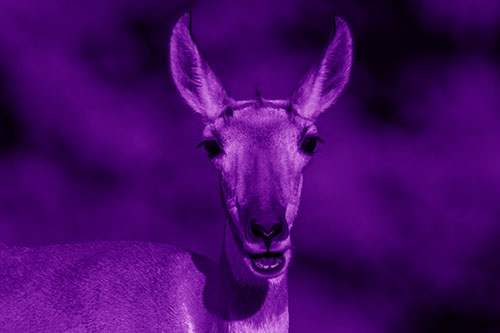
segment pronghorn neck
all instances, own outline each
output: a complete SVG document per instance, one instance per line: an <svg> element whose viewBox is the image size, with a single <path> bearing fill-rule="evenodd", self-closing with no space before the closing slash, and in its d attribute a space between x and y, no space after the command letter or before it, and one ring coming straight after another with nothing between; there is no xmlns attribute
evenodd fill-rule
<svg viewBox="0 0 500 333"><path fill-rule="evenodd" d="M288 332L288 291L286 273L275 279L264 279L255 277L251 274L242 275L246 272L238 272L231 258L237 250L234 248L237 244L231 232L225 232L224 241L219 262L215 269L197 267L205 273L205 283L203 297L204 306L217 320L218 331L223 332Z"/></svg>
<svg viewBox="0 0 500 333"><path fill-rule="evenodd" d="M235 273L229 257L235 251L231 247L236 244L230 238L234 238L230 232L225 234L225 239L220 258L217 275L217 285L218 295L215 295L221 321L220 325L221 331L234 332L288 332L288 290L286 274L274 279L263 279L254 277L250 274L242 275Z"/></svg>

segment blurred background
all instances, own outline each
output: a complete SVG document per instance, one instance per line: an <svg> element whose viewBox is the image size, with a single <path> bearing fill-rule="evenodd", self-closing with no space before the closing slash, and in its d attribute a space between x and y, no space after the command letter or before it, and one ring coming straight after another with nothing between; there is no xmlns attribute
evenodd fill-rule
<svg viewBox="0 0 500 333"><path fill-rule="evenodd" d="M217 175L203 151L195 148L201 137L202 122L182 101L169 75L168 42L176 18L192 9L193 32L210 65L235 99L252 99L259 84L264 98L286 98L313 63L318 60L331 34L333 13L343 17L351 27L355 49L351 82L337 104L319 118L318 127L325 141L306 170L301 208L292 236L296 248L290 274L290 303L291 331L302 332L500 332L500 132L500 3L496 0L413 0L403 1L342 0L272 1L56 0L3 0L0 6L0 242L12 245L37 245L107 240L138 240L173 243L217 259L221 247L224 218L219 196Z"/></svg>

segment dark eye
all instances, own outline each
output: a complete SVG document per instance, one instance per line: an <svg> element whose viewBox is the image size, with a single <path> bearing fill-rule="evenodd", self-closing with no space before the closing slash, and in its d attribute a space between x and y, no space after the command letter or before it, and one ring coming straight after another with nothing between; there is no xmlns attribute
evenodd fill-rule
<svg viewBox="0 0 500 333"><path fill-rule="evenodd" d="M316 146L318 141L322 141L322 139L316 136L309 136L305 138L304 139L300 147L301 150L308 154L313 154L315 151Z"/></svg>
<svg viewBox="0 0 500 333"><path fill-rule="evenodd" d="M197 146L201 146L203 145L205 149L208 153L209 158L213 158L222 153L222 150L220 146L217 142L218 141L211 140L207 140L202 142Z"/></svg>

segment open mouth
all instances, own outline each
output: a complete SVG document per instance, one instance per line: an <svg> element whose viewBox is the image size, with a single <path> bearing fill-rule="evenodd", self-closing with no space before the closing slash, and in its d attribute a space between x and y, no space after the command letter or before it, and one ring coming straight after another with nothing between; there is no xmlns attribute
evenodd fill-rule
<svg viewBox="0 0 500 333"><path fill-rule="evenodd" d="M283 253L266 252L262 254L253 254L249 256L251 260L253 268L259 273L268 274L274 273L280 271L283 267L285 263L285 259Z"/></svg>

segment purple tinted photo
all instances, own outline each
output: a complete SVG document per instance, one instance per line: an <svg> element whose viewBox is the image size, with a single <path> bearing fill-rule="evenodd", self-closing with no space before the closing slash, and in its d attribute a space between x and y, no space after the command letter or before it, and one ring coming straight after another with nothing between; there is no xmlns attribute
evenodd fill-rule
<svg viewBox="0 0 500 333"><path fill-rule="evenodd" d="M5 0L0 11L0 326L6 332L34 331L198 331L387 332L491 332L500 331L499 269L500 217L500 5L496 0L422 1L412 0L400 5L387 1L224 1L219 3L146 0L65 2L61 1Z"/></svg>

